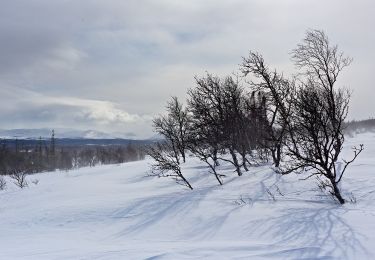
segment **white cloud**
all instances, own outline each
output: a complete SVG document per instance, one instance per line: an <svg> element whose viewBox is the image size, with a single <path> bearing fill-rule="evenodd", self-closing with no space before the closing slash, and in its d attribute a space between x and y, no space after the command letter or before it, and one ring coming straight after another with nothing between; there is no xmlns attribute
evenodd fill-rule
<svg viewBox="0 0 375 260"><path fill-rule="evenodd" d="M150 124L151 116L145 115L131 114L120 108L118 104L107 101L94 100L63 96L58 97L45 95L28 90L21 89L16 87L1 86L0 90L0 94L4 99L9 101L0 103L0 120L6 128L33 127L66 127L80 129L96 129L111 132L121 132L126 130L126 132L137 132L137 136L147 136L150 129L142 125L145 124Z"/></svg>

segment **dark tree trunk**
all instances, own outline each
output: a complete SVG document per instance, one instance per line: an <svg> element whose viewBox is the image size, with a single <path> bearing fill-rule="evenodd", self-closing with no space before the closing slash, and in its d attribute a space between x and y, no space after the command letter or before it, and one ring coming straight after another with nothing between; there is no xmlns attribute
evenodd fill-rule
<svg viewBox="0 0 375 260"><path fill-rule="evenodd" d="M238 161L237 157L234 151L235 150L229 149L231 155L233 160L233 165L235 166L237 174L239 175L237 176L241 176L242 174Z"/></svg>
<svg viewBox="0 0 375 260"><path fill-rule="evenodd" d="M213 159L215 166L219 166L220 165L217 155L217 151L215 150L213 154Z"/></svg>
<svg viewBox="0 0 375 260"><path fill-rule="evenodd" d="M219 183L220 185L224 185L223 184L219 176L216 171L215 166L211 166L210 164L210 167L212 170L215 176L215 177Z"/></svg>
<svg viewBox="0 0 375 260"><path fill-rule="evenodd" d="M177 172L178 175L182 180L188 188L192 190L193 188L190 184L190 183L184 176L179 169Z"/></svg>
<svg viewBox="0 0 375 260"><path fill-rule="evenodd" d="M180 178L183 180L187 187L191 189L192 191L193 189L193 188L189 182L187 180L182 174L180 174Z"/></svg>
<svg viewBox="0 0 375 260"><path fill-rule="evenodd" d="M342 197L339 189L336 182L334 181L336 180L330 180L332 185L333 193L333 194L339 202L341 204L345 204L345 200Z"/></svg>
<svg viewBox="0 0 375 260"><path fill-rule="evenodd" d="M246 155L245 154L241 154L242 158L242 163L243 161L242 165L245 171L249 171L249 170L246 164L247 162Z"/></svg>
<svg viewBox="0 0 375 260"><path fill-rule="evenodd" d="M213 164L209 163L210 162L206 159L204 159L204 160L209 167L211 168L212 172L215 176L215 177L219 183L220 185L224 185L223 184L218 173L216 171L216 163L215 159Z"/></svg>
<svg viewBox="0 0 375 260"><path fill-rule="evenodd" d="M281 147L280 145L276 145L276 147L271 150L271 151L273 162L275 166L275 167L279 167L281 158Z"/></svg>
<svg viewBox="0 0 375 260"><path fill-rule="evenodd" d="M184 149L181 153L183 159L183 163L187 162L186 161L186 157Z"/></svg>

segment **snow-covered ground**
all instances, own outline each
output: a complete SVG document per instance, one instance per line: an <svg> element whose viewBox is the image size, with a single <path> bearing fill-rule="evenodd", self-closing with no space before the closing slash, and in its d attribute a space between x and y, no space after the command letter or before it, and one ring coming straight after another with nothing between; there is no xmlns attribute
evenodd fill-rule
<svg viewBox="0 0 375 260"><path fill-rule="evenodd" d="M183 169L195 189L191 191L169 179L164 178L146 177L151 161L144 161L65 172L46 173L29 176L29 187L22 190L14 186L8 178L8 188L0 193L0 259L375 259L375 134L364 134L348 140L347 147L364 142L365 150L347 172L342 187L346 198L355 197L357 202L340 206L319 191L314 179L299 181L303 176L293 175L279 177L267 166L255 167L239 178L232 169L223 165L220 170L227 175L224 186L217 185L214 176L207 174L208 169L197 160L190 158ZM344 153L350 155L350 150L346 149ZM37 185L30 181L39 180Z"/></svg>

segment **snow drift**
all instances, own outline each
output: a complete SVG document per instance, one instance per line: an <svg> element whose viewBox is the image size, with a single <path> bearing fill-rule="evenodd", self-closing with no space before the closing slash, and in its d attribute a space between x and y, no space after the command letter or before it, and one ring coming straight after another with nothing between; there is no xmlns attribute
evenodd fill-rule
<svg viewBox="0 0 375 260"><path fill-rule="evenodd" d="M0 259L231 259L375 259L375 179L374 174L375 134L367 133L347 140L345 153L350 156L352 144L365 143L365 150L347 172L342 183L343 196L357 202L339 205L313 185L314 179L300 181L304 176L292 174L285 176L276 175L269 166L254 167L239 178L229 165L220 166L221 173L227 174L222 187L218 185L213 175L209 175L207 167L194 158L188 158L182 169L194 187L193 191L176 184L172 179L148 177L150 160L123 164L80 169L75 171L46 173L28 176L29 188L19 189L7 178L7 189L0 192ZM34 185L33 180L40 181Z"/></svg>

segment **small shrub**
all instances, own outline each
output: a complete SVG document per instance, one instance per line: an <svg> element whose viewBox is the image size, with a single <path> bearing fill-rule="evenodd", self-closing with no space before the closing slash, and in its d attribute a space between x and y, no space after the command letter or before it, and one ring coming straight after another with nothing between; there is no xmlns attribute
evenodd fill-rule
<svg viewBox="0 0 375 260"><path fill-rule="evenodd" d="M26 179L26 172L22 171L21 172L17 172L11 175L10 177L15 180L14 183L14 184L20 188L24 188L28 186L28 183Z"/></svg>
<svg viewBox="0 0 375 260"><path fill-rule="evenodd" d="M6 189L6 185L7 185L6 181L3 176L0 176L0 190L2 190Z"/></svg>

